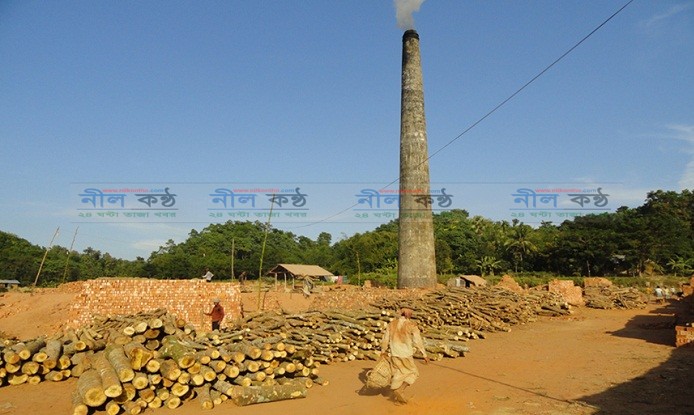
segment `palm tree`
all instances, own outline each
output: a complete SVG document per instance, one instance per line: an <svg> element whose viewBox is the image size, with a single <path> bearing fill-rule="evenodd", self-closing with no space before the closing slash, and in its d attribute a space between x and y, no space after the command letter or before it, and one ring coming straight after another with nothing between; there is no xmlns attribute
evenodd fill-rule
<svg viewBox="0 0 694 415"><path fill-rule="evenodd" d="M476 261L478 266L480 270L481 276L490 275L494 275L494 270L499 268L501 261L492 256L483 256L482 258Z"/></svg>
<svg viewBox="0 0 694 415"><path fill-rule="evenodd" d="M513 226L511 228L511 234L505 245L506 249L513 255L515 271L518 272L518 266L522 267L524 255L537 251L537 247L528 239L531 228L530 226L521 223L519 226L517 220L514 220Z"/></svg>

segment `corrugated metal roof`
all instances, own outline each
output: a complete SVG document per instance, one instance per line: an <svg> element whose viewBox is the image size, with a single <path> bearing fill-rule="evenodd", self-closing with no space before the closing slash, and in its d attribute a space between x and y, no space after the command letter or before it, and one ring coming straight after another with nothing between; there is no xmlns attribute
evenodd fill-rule
<svg viewBox="0 0 694 415"><path fill-rule="evenodd" d="M0 280L0 284L15 284L19 285L21 283L17 280Z"/></svg>
<svg viewBox="0 0 694 415"><path fill-rule="evenodd" d="M296 276L307 276L316 277L329 276L333 276L333 274L319 266L315 265L293 264L279 264L271 270L270 269L270 273L275 273L282 272L282 268L283 269L292 274Z"/></svg>

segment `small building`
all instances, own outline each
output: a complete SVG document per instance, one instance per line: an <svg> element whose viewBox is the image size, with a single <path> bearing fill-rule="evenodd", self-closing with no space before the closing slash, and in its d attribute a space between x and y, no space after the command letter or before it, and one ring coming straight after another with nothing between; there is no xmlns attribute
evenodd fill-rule
<svg viewBox="0 0 694 415"><path fill-rule="evenodd" d="M482 287L487 285L487 281L483 278L479 276L473 275L460 275L456 278L456 282L455 286L470 288L471 287Z"/></svg>
<svg viewBox="0 0 694 415"><path fill-rule="evenodd" d="M0 289L4 289L6 290L19 287L20 283L18 280L0 280Z"/></svg>
<svg viewBox="0 0 694 415"><path fill-rule="evenodd" d="M273 275L277 278L292 279L302 279L305 277L309 277L315 279L321 279L327 281L334 281L336 277L330 272L317 265L291 264L278 264L267 273Z"/></svg>

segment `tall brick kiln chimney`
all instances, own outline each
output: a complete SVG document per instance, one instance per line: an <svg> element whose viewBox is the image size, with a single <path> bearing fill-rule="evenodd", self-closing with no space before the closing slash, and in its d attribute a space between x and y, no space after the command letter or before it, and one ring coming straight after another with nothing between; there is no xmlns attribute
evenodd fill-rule
<svg viewBox="0 0 694 415"><path fill-rule="evenodd" d="M399 247L398 288L434 287L436 283L436 270L432 210L431 206L428 155L422 72L418 33L414 30L406 30L403 36L401 104L400 165Z"/></svg>

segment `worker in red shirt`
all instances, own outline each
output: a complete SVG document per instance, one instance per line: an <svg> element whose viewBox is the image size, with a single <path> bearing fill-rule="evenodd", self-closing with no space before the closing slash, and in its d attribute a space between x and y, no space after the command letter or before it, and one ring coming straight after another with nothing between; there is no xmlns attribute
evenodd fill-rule
<svg viewBox="0 0 694 415"><path fill-rule="evenodd" d="M218 298L215 298L213 301L214 305L212 309L209 313L203 313L206 315L211 317L212 330L220 330L220 324L224 318L225 314L223 307L222 307Z"/></svg>

